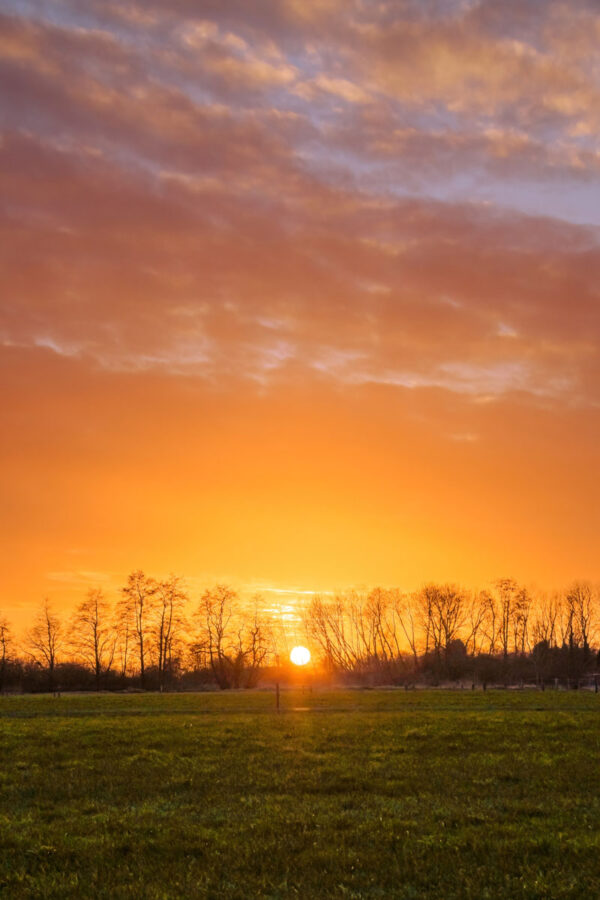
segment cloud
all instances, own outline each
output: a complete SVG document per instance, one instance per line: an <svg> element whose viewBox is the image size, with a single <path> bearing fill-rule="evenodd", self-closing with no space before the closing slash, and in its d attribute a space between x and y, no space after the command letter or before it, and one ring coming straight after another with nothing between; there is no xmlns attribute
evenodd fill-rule
<svg viewBox="0 0 600 900"><path fill-rule="evenodd" d="M371 99L370 94L358 85L344 78L334 78L321 74L311 81L304 84L297 88L297 92L306 99L311 100L315 97L315 93L319 90L333 95L351 104L361 104L368 103Z"/></svg>
<svg viewBox="0 0 600 900"><path fill-rule="evenodd" d="M0 319L4 343L48 347L61 354L87 356L108 369L136 370L159 369L217 379L233 371L261 381L314 369L347 384L359 381L443 386L446 390L488 395L506 391L594 404L598 400L597 363L599 248L596 230L497 210L492 207L414 199L378 200L349 186L323 184L265 139L265 126L249 125L243 147L218 151L223 133L233 125L229 117L216 114L213 131L202 136L204 151L213 168L204 177L126 168L110 154L82 154L78 147L57 147L52 141L8 133L0 150L8 215L3 238L13 248L6 266L6 295ZM238 179L235 172L237 153L246 163Z"/></svg>

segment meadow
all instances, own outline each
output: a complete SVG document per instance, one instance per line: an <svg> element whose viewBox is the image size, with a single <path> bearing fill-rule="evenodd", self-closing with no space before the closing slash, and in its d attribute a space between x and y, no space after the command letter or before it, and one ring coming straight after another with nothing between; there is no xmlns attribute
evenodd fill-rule
<svg viewBox="0 0 600 900"><path fill-rule="evenodd" d="M269 692L140 695L7 696L0 698L0 891L5 897L216 898L340 897L455 898L594 898L600 896L600 696L588 692L470 691L284 691L279 715Z"/></svg>

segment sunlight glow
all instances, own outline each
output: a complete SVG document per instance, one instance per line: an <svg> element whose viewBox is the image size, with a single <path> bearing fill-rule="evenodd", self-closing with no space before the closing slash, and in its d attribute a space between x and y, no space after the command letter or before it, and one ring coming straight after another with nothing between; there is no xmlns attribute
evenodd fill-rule
<svg viewBox="0 0 600 900"><path fill-rule="evenodd" d="M291 661L294 665L303 666L309 663L311 658L310 650L303 646L296 646L291 650L290 657Z"/></svg>

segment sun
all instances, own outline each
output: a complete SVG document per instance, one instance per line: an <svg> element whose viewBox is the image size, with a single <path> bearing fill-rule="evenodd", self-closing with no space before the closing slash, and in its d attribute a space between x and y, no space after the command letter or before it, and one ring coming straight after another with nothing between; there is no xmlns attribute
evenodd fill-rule
<svg viewBox="0 0 600 900"><path fill-rule="evenodd" d="M296 646L292 648L290 655L290 659L293 664L299 666L303 666L309 663L311 658L311 654L307 647L301 646Z"/></svg>

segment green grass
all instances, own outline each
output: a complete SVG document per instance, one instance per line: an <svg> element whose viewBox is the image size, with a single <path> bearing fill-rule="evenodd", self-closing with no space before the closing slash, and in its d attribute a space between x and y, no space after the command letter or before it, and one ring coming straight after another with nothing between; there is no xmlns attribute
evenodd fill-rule
<svg viewBox="0 0 600 900"><path fill-rule="evenodd" d="M213 898L291 897L508 898L600 897L600 697L590 693L348 691L307 694L284 692L281 715L274 713L272 693L236 694L22 697L0 697L0 894L8 897Z"/></svg>

